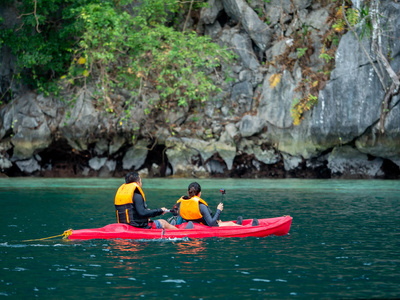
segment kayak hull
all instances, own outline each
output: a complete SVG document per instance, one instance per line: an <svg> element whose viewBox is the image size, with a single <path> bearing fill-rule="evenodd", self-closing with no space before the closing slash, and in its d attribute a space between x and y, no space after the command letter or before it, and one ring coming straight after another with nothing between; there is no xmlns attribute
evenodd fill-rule
<svg viewBox="0 0 400 300"><path fill-rule="evenodd" d="M291 225L292 217L288 216L274 218L258 219L260 226L251 226L252 219L243 220L243 226L210 227L195 223L193 229L185 229L186 224L178 225L177 230L165 229L143 229L120 223L110 224L100 228L88 229L72 230L67 239L76 240L101 239L154 239L192 238L227 237L263 237L271 235L275 235L280 236L288 234Z"/></svg>

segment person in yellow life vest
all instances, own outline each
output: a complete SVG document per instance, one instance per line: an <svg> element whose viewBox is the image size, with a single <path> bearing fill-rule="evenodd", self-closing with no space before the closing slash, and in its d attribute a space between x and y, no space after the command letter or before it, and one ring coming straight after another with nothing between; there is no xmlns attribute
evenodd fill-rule
<svg viewBox="0 0 400 300"><path fill-rule="evenodd" d="M219 220L220 215L223 209L223 203L219 203L217 207L216 213L213 215L208 205L201 197L201 186L196 182L192 182L188 187L188 196L182 196L177 202L174 208L178 213L177 225L181 224L186 221L186 222L190 222L190 221L210 226L210 227L215 226L241 226L231 221L223 222ZM184 227L188 229L188 226Z"/></svg>
<svg viewBox="0 0 400 300"><path fill-rule="evenodd" d="M117 216L117 222L122 223L129 224L135 227L150 229L151 228L177 229L176 227L168 223L166 220L160 219L152 221L149 218L158 216L170 211L164 207L156 209L148 209L147 205L145 201L145 196L142 190L142 182L140 176L137 172L130 172L125 177L125 184L121 185L118 190L115 197L115 205Z"/></svg>

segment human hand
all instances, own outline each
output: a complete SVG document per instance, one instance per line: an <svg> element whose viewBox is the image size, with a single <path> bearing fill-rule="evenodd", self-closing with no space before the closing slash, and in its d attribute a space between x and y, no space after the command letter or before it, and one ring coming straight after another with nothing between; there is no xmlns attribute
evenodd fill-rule
<svg viewBox="0 0 400 300"><path fill-rule="evenodd" d="M166 212L170 212L168 211L170 210L164 207L160 208L163 210L163 216Z"/></svg>
<svg viewBox="0 0 400 300"><path fill-rule="evenodd" d="M218 204L217 209L220 209L218 210L223 211L223 203L219 203L219 206Z"/></svg>

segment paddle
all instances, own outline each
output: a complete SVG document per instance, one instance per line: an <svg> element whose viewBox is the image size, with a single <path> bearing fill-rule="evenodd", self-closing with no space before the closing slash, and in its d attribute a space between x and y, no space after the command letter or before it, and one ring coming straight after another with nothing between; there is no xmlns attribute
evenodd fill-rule
<svg viewBox="0 0 400 300"><path fill-rule="evenodd" d="M225 193L226 195L226 190L224 189L220 189L221 195L221 203L223 203L224 197Z"/></svg>

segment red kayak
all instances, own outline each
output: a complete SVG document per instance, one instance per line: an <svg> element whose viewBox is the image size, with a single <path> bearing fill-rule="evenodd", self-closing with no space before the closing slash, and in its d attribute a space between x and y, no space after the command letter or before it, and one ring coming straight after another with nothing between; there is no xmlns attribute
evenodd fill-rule
<svg viewBox="0 0 400 300"><path fill-rule="evenodd" d="M211 227L195 223L193 229L185 229L186 224L178 225L178 230L158 229L141 229L125 224L117 223L108 225L101 228L74 230L70 230L68 237L70 239L88 240L89 239L152 239L175 238L185 238L183 237L194 238L223 237L264 237L270 235L282 236L288 234L293 217L287 216L264 219L259 219L259 226L252 226L252 219L243 220L243 226Z"/></svg>

